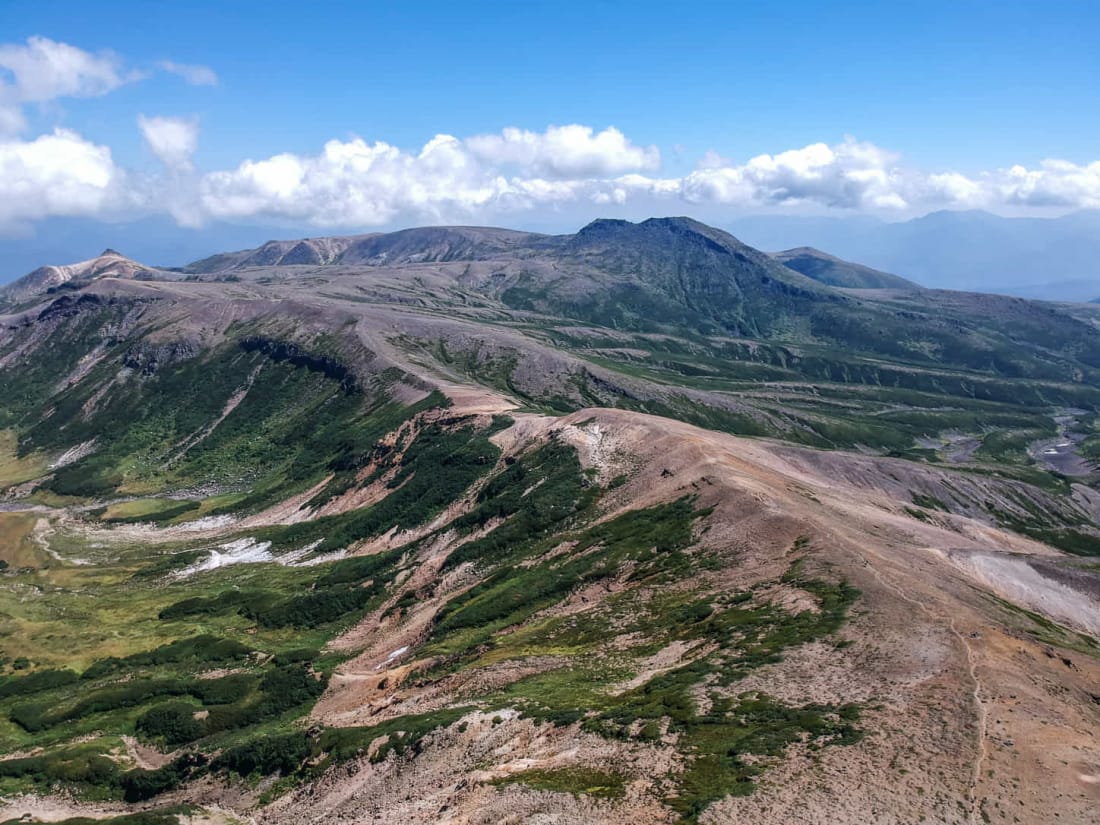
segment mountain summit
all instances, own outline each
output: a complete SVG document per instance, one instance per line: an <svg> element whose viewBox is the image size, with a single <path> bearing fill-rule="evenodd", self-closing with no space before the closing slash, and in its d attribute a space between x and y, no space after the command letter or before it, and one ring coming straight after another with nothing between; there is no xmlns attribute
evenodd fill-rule
<svg viewBox="0 0 1100 825"><path fill-rule="evenodd" d="M38 268L12 283L0 288L0 297L17 304L43 294L52 289L67 284L78 285L102 278L141 279L169 279L174 276L169 273L137 262L108 247L96 258L68 265L47 265Z"/></svg>

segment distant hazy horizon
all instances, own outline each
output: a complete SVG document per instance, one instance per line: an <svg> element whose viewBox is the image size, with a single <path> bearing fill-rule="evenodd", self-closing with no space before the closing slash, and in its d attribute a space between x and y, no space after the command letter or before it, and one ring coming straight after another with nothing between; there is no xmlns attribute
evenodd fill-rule
<svg viewBox="0 0 1100 825"><path fill-rule="evenodd" d="M996 292L1046 300L1087 301L1100 297L1100 212L1085 209L1060 218L1007 218L980 211L941 211L904 221L888 221L875 216L849 215L788 216L771 214L746 215L727 220L716 220L685 213L730 232L747 244L771 252L807 245L844 259L900 275L927 287ZM272 240L398 230L408 226L367 227L347 233L317 231L315 227L216 224L198 228L183 228L164 218L150 217L136 221L114 224L86 219L53 219L42 223L29 236L1 240L0 284L10 282L41 266L73 263L91 258L109 247L146 264L175 268L219 252L250 248ZM504 227L553 234L570 234L588 221L572 224L564 219L549 226L519 220ZM631 217L639 220L659 214Z"/></svg>

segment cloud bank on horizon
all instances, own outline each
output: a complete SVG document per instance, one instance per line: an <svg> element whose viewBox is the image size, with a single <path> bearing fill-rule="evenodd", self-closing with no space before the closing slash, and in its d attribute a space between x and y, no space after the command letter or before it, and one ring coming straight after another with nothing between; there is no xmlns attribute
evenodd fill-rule
<svg viewBox="0 0 1100 825"><path fill-rule="evenodd" d="M670 213L694 206L737 209L846 210L901 216L944 208L1065 211L1100 207L1100 160L1083 165L1050 158L1031 168L1019 165L966 175L948 170L924 170L906 166L899 154L853 137L831 144L822 142L737 161L709 151L686 175L662 175L662 155L657 146L640 145L614 127L597 128L583 124L551 125L541 132L508 127L497 133L459 137L440 133L416 150L358 138L328 140L317 154L286 153L243 161L231 169L201 170L192 162L202 137L197 117L139 113L135 122L149 151L159 160L159 172L138 172L116 162L112 150L67 127L28 137L25 107L69 99L98 97L162 71L197 86L217 86L218 75L209 67L164 60L146 69L129 67L113 52L94 53L42 37L32 37L24 44L0 44L0 231L17 229L51 217L70 216L115 219L168 213L182 226L194 227L217 221L253 220L305 224L328 229L381 226L398 222L484 222L546 211L637 206Z"/></svg>

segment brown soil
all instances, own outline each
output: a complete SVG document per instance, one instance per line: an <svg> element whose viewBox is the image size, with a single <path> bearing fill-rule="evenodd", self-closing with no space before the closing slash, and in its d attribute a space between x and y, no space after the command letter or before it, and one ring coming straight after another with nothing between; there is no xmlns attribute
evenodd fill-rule
<svg viewBox="0 0 1100 825"><path fill-rule="evenodd" d="M777 578L786 569L793 540L808 536L808 564L854 583L863 593L842 635L844 648L825 641L802 647L729 688L732 693L758 689L790 702L861 702L867 736L855 746L812 752L798 749L769 771L754 794L713 805L704 822L907 823L1042 822L1055 810L1059 822L1092 823L1100 792L1100 746L1094 733L1100 720L1100 661L1035 640L1029 619L1007 615L986 593L1011 600L1018 565L1055 587L1072 588L1072 582L1045 577L1028 562L1058 559L1053 551L965 516L948 516L929 524L905 514L898 488L931 484L927 470L905 462L832 454L827 459L793 448L721 435L672 421L622 411L588 409L561 420L523 414L497 442L509 449L555 430L580 449L583 460L604 474L633 473L616 495L622 511L693 493L714 510L701 541L737 562L707 574L711 586L735 588ZM414 761L358 762L259 812L263 822L663 822L669 813L657 802L678 759L669 747L616 744L572 730L550 730L502 713L502 722L441 731ZM418 666L415 648L443 595L465 585L460 570L406 616L386 622L373 615L336 644L363 652L343 666L314 715L327 724L353 725L444 707L561 662L545 657L464 671L428 687L416 687L408 677ZM483 781L526 766L610 763L639 767L626 800L599 801L488 784ZM690 658L698 651L671 647L638 664L639 679ZM784 585L762 592L790 609L809 606L805 594ZM448 548L444 542L422 561L419 585L430 581ZM958 560L979 557L1002 560L983 578ZM1023 606L1047 613L1041 598ZM1087 586L1071 592L1090 600Z"/></svg>

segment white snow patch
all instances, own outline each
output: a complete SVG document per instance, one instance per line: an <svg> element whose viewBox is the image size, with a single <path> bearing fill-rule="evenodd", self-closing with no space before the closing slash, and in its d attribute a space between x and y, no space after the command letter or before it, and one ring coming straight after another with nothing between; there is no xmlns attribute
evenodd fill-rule
<svg viewBox="0 0 1100 825"><path fill-rule="evenodd" d="M386 660L375 667L376 671L389 664L409 650L409 646L406 645L398 648L387 655Z"/></svg>
<svg viewBox="0 0 1100 825"><path fill-rule="evenodd" d="M207 557L179 571L174 577L181 579L197 574L236 564L260 563L273 561L275 557L269 552L271 541L258 542L255 538L248 537L219 545L216 549L212 549Z"/></svg>
<svg viewBox="0 0 1100 825"><path fill-rule="evenodd" d="M348 555L344 549L314 557L306 558L310 552L320 544L323 539L319 539L294 551L278 556L273 555L270 551L272 545L270 541L259 542L252 536L221 544L209 551L209 556L175 573L172 578L183 579L201 573L236 564L252 564L273 562L284 566L299 567L307 567L341 559Z"/></svg>
<svg viewBox="0 0 1100 825"><path fill-rule="evenodd" d="M278 563L286 566L301 567L307 567L341 559L347 556L347 550L343 549L311 558L306 557L323 542L323 538L314 541L298 549L285 554L277 559Z"/></svg>

